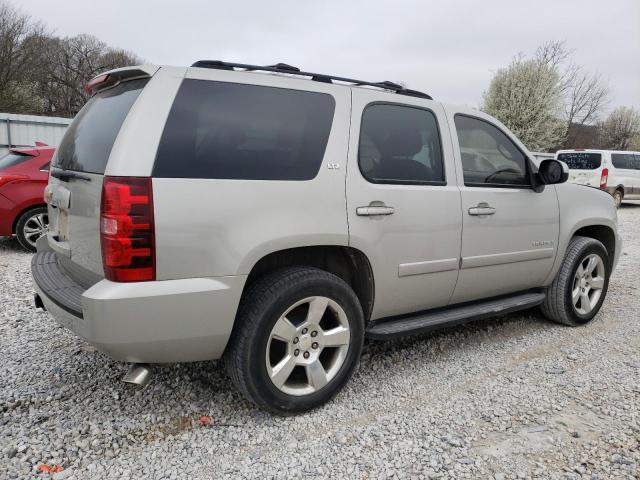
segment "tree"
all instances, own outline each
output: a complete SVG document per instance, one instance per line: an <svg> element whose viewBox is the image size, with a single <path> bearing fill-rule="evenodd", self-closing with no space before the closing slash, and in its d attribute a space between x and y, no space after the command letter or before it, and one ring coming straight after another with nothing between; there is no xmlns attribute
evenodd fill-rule
<svg viewBox="0 0 640 480"><path fill-rule="evenodd" d="M632 108L622 107L618 107L609 114L605 121L601 123L599 127L600 133L600 141L603 148L614 150L627 150L632 148L632 143L635 148L636 143L640 134L640 113Z"/></svg>
<svg viewBox="0 0 640 480"><path fill-rule="evenodd" d="M111 48L94 36L88 35L80 35L75 37L61 38L51 38L43 49L42 55L49 59L49 66L42 71L39 80L41 94L47 101L46 109L47 113L62 116L74 116L82 107L87 99L84 91L84 87L87 81L104 71L125 66L138 64L142 61L134 55L123 50Z"/></svg>
<svg viewBox="0 0 640 480"><path fill-rule="evenodd" d="M83 90L86 82L101 72L112 69L142 63L138 57L131 53L121 49L111 48L94 36L89 35L61 38L51 35L44 26L12 6L4 0L0 0L0 111L15 113L28 113L64 116L73 117L88 100Z"/></svg>
<svg viewBox="0 0 640 480"><path fill-rule="evenodd" d="M38 52L46 35L44 27L40 24L34 21L27 15L14 8L9 4L0 0L0 111L27 113L35 113L42 107L42 101L36 94L36 84L30 76L33 70Z"/></svg>
<svg viewBox="0 0 640 480"><path fill-rule="evenodd" d="M537 59L528 59L520 55L513 59L509 66L496 72L484 97L483 110L497 118L513 131L516 135L529 149L545 151L552 148L562 141L566 133L566 125L559 117L562 107L560 84L560 77L552 65Z"/></svg>
<svg viewBox="0 0 640 480"><path fill-rule="evenodd" d="M559 89L562 100L564 113L563 119L566 123L566 136L561 144L565 149L581 145L574 145L577 138L577 132L573 125L593 125L597 123L600 115L609 102L609 88L598 72L593 73L585 71L584 67L571 63L571 54L574 52L566 48L565 42L551 41L544 44L537 49L535 57L538 61L547 65L559 73Z"/></svg>

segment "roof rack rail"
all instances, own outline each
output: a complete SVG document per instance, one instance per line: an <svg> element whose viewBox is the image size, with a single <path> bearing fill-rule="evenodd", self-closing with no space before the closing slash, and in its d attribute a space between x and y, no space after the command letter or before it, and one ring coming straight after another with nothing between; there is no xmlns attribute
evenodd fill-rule
<svg viewBox="0 0 640 480"><path fill-rule="evenodd" d="M370 86L393 91L399 94L422 98L431 100L432 96L416 90L408 89L398 84L389 81L377 82L372 82L353 79L331 75L307 72L302 71L297 67L282 63L264 66L226 62L218 60L199 60L192 64L191 67L206 68L234 71L236 69L240 69L246 71L258 71L278 73L295 75L312 78L310 80L326 83L333 83L334 81L352 84L356 86Z"/></svg>

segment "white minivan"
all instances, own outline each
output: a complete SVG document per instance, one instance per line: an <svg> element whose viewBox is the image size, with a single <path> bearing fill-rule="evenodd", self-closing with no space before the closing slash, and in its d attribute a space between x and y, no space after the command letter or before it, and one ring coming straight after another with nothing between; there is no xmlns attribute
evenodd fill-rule
<svg viewBox="0 0 640 480"><path fill-rule="evenodd" d="M640 152L580 149L561 150L556 153L556 158L566 163L570 169L569 182L591 186L605 190L613 196L616 206L619 207L622 202L623 198L629 200L640 199Z"/></svg>

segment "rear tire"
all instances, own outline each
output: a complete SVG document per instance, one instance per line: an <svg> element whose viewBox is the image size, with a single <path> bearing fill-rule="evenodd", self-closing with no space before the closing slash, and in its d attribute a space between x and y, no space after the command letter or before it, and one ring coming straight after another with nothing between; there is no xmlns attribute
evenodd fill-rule
<svg viewBox="0 0 640 480"><path fill-rule="evenodd" d="M355 371L360 357L364 336L364 319L361 306L353 290L340 278L323 270L307 267L293 267L274 271L250 285L244 294L236 318L236 325L224 355L227 372L240 392L259 407L275 413L289 414L307 411L326 403L338 393Z"/></svg>
<svg viewBox="0 0 640 480"><path fill-rule="evenodd" d="M16 225L16 237L21 246L27 250L32 252L36 252L36 241L40 236L45 235L48 229L48 213L46 207L36 207L25 212L20 216Z"/></svg>
<svg viewBox="0 0 640 480"><path fill-rule="evenodd" d="M607 251L603 244L595 239L577 236L572 239L568 247L565 257L558 273L552 284L548 289L546 298L541 307L542 313L549 319L568 326L577 326L586 324L592 320L600 309L605 298L608 287L610 271L610 263Z"/></svg>
<svg viewBox="0 0 640 480"><path fill-rule="evenodd" d="M616 208L620 208L624 196L622 190L618 189L614 191L613 195L614 203Z"/></svg>

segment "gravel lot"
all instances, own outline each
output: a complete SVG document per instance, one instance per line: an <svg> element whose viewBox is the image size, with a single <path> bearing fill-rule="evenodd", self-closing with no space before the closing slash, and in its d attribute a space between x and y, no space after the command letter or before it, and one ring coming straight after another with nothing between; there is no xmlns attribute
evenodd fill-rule
<svg viewBox="0 0 640 480"><path fill-rule="evenodd" d="M42 463L64 467L54 478L325 478L625 478L640 478L640 292L638 272L640 265L640 203L623 205L618 215L625 245L602 312L590 326L572 329L546 322L536 310L492 319L423 337L382 344L367 343L361 367L344 392L326 407L301 417L281 418L262 413L242 399L234 390L219 365L209 362L162 367L146 390L137 389L119 381L127 369L56 325L48 313L33 309L28 254L20 251L15 241L0 240L0 478L50 477L38 471ZM212 419L202 426L202 414Z"/></svg>

